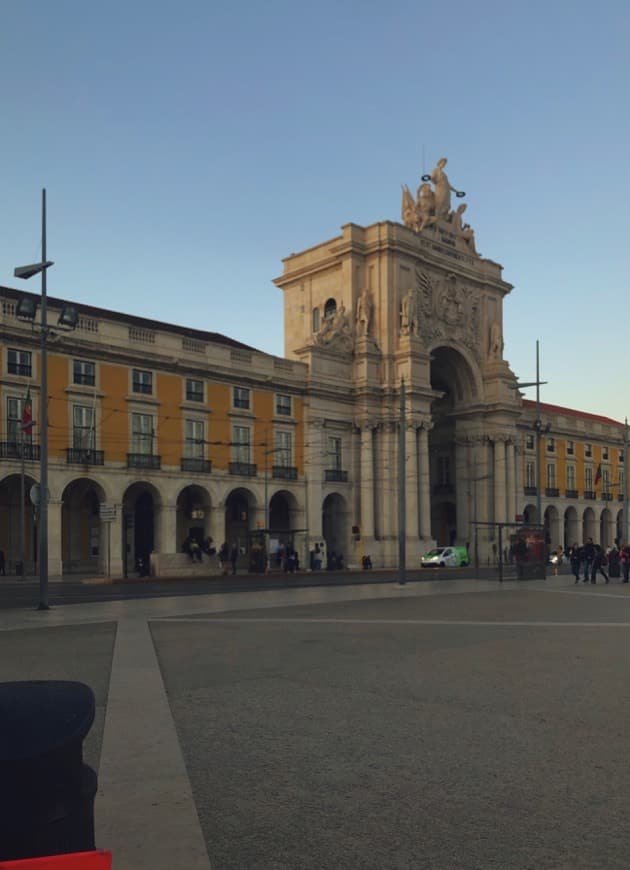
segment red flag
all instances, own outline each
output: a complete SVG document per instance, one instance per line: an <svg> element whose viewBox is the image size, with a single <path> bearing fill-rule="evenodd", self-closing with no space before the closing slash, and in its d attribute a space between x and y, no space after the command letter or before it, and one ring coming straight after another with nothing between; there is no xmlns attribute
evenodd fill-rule
<svg viewBox="0 0 630 870"><path fill-rule="evenodd" d="M602 478L601 462L598 466L595 478L595 486L599 485L598 484Z"/></svg>
<svg viewBox="0 0 630 870"><path fill-rule="evenodd" d="M32 416L32 404L30 392L30 386L27 390L27 394L24 401L21 425L21 430L29 434L34 424Z"/></svg>

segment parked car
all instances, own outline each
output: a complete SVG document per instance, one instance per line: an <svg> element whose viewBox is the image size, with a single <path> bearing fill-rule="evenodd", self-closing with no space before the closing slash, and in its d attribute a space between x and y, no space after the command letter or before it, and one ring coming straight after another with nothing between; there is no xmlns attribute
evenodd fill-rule
<svg viewBox="0 0 630 870"><path fill-rule="evenodd" d="M432 549L421 557L421 567L464 567L469 565L469 558L467 548L460 546L452 546Z"/></svg>

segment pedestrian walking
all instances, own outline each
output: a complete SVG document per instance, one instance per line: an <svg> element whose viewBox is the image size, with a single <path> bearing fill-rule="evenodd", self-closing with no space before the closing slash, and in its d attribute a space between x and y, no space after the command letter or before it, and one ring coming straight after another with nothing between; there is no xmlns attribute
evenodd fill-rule
<svg viewBox="0 0 630 870"><path fill-rule="evenodd" d="M583 547L583 555L584 575L583 582L588 583L592 573L592 566L596 551L591 537L589 537Z"/></svg>
<svg viewBox="0 0 630 870"><path fill-rule="evenodd" d="M236 575L236 568L238 557L238 548L236 544L233 544L230 553L230 561L232 569L232 575Z"/></svg>
<svg viewBox="0 0 630 870"><path fill-rule="evenodd" d="M628 583L630 578L630 545L625 543L621 546L620 557L623 580L621 581L624 583Z"/></svg>
<svg viewBox="0 0 630 870"><path fill-rule="evenodd" d="M582 553L580 548L577 543L574 543L571 548L569 555L571 570L575 578L575 584L578 584L580 579L580 571L582 560Z"/></svg>
<svg viewBox="0 0 630 870"><path fill-rule="evenodd" d="M221 570L223 575L228 575L229 551L228 546L226 541L221 546L218 554Z"/></svg>
<svg viewBox="0 0 630 870"><path fill-rule="evenodd" d="M596 576L599 571L605 579L605 583L609 584L609 577L604 568L607 564L607 560L606 555L600 545L594 545L595 553L591 569L591 577L590 582L595 585L596 581Z"/></svg>

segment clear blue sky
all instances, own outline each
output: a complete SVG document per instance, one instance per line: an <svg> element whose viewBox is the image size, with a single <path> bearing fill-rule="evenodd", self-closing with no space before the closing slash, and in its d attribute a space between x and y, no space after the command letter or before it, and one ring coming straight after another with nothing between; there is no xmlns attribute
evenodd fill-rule
<svg viewBox="0 0 630 870"><path fill-rule="evenodd" d="M0 128L2 132L0 284L15 286L13 267L40 257L40 188L48 189L49 293L81 302L224 333L277 355L283 354L281 292L270 282L282 272L282 257L335 236L343 223L400 219L400 183L416 188L420 174L446 155L451 183L467 192L468 212L480 253L504 265L504 277L515 286L505 305L505 355L521 381L535 377L535 339L542 347L543 400L621 418L630 413L625 376L630 367L628 318L629 84L630 7L626 1L521 0L350 2L346 0L244 2L115 0L99 4L76 0L3 0L0 33Z"/></svg>

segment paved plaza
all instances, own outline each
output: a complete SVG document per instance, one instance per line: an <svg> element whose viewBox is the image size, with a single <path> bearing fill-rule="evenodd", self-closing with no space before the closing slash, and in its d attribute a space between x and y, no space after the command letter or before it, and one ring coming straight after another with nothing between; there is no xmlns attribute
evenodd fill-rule
<svg viewBox="0 0 630 870"><path fill-rule="evenodd" d="M297 868L479 868L626 868L630 846L629 721L630 592L628 586L574 586L570 577L525 583L449 580L409 584L316 588L68 605L43 613L17 609L0 615L0 680L46 678L83 680L95 689L98 715L85 745L86 760L100 772L96 810L97 846L113 850L115 870L178 868L229 870Z"/></svg>

